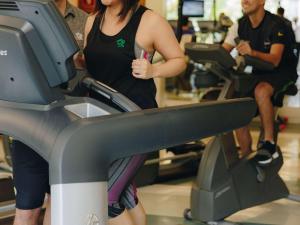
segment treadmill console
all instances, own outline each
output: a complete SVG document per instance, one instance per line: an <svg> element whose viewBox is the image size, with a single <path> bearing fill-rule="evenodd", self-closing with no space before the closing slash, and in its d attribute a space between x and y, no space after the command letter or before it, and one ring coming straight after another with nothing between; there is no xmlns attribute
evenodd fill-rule
<svg viewBox="0 0 300 225"><path fill-rule="evenodd" d="M230 54L230 53L225 50L221 45L217 44L207 44L195 43L191 42L193 43L188 43L185 45L185 49L186 53L190 58L191 59L196 62L202 62L206 61L216 62L222 66L226 69L229 69L236 65L235 61Z"/></svg>
<svg viewBox="0 0 300 225"><path fill-rule="evenodd" d="M0 0L0 100L15 102L39 104L47 104L64 97L59 92L53 89L71 79L75 74L75 67L73 63L73 56L79 49L73 35L65 23L63 18L57 9L53 1L45 0L38 0L34 1L24 0L19 0L15 1L9 0Z"/></svg>

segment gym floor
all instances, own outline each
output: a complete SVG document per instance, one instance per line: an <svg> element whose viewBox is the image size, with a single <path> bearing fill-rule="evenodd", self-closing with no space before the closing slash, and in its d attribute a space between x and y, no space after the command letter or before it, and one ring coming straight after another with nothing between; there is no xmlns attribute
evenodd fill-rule
<svg viewBox="0 0 300 225"><path fill-rule="evenodd" d="M139 195L148 215L149 225L186 225L203 224L199 222L188 222L183 219L183 213L184 209L189 207L189 197L193 178L188 178L184 180L164 184L160 184L144 187L139 189ZM295 202L285 199L284 199L248 209L239 212L226 219L226 221L218 224L260 225L272 224L281 225L300 225L300 203ZM290 189L291 193L300 195L300 126L291 126L279 134L279 144L282 150L284 157L284 165L280 172L280 174ZM258 137L258 131L253 131L254 144Z"/></svg>

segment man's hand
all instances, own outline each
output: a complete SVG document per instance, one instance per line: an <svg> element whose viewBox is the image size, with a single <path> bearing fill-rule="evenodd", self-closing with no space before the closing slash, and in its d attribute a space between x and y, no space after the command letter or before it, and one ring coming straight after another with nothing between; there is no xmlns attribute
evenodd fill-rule
<svg viewBox="0 0 300 225"><path fill-rule="evenodd" d="M132 65L132 73L134 77L141 79L149 79L153 77L154 76L153 72L154 73L152 64L147 60L145 59L135 59L137 60L133 60Z"/></svg>
<svg viewBox="0 0 300 225"><path fill-rule="evenodd" d="M86 67L84 56L83 54L76 53L73 58L75 67L78 70L84 70Z"/></svg>
<svg viewBox="0 0 300 225"><path fill-rule="evenodd" d="M240 55L244 56L245 55L253 56L253 51L249 43L250 42L242 41L241 41L236 48Z"/></svg>

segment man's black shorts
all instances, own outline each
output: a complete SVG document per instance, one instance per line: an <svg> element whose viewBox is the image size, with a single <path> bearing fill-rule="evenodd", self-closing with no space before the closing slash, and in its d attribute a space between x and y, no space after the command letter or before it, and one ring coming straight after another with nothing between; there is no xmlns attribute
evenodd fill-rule
<svg viewBox="0 0 300 225"><path fill-rule="evenodd" d="M13 165L13 170L14 182L17 193L16 198L16 208L24 210L35 209L41 207L43 204L46 193L50 193L49 178L49 167L47 161L46 161L29 147L18 141L13 141L11 145L11 153Z"/></svg>
<svg viewBox="0 0 300 225"><path fill-rule="evenodd" d="M254 97L254 91L257 85L262 82L265 82L269 84L273 87L274 91L274 93L272 99L273 104L277 106L282 106L283 97L288 90L291 85L295 84L295 82L290 79L285 77L284 74L279 74L281 75L275 74L271 74L269 75L252 75L254 79L251 85L245 92L236 94L235 97Z"/></svg>

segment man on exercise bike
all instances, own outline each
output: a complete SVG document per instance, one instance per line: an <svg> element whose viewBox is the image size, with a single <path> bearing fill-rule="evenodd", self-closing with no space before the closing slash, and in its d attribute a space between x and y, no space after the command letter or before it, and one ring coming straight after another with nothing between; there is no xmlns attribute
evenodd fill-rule
<svg viewBox="0 0 300 225"><path fill-rule="evenodd" d="M276 68L272 71L267 71L253 70L252 73L258 81L249 95L255 98L257 103L262 124L265 134L264 139L260 145L256 158L257 162L262 165L268 165L279 156L274 138L274 109L273 105L277 95L285 92L287 88L297 80L297 60L293 52L293 47L292 38L286 25L279 17L269 12L264 9L265 0L241 0L242 7L244 15L239 21L230 28L227 36L223 45L226 50L230 51L235 47L241 56L248 55L272 63ZM241 148L243 155L248 154L251 150L252 139L248 127L244 127L236 131L237 138ZM240 43L235 43L238 38Z"/></svg>

